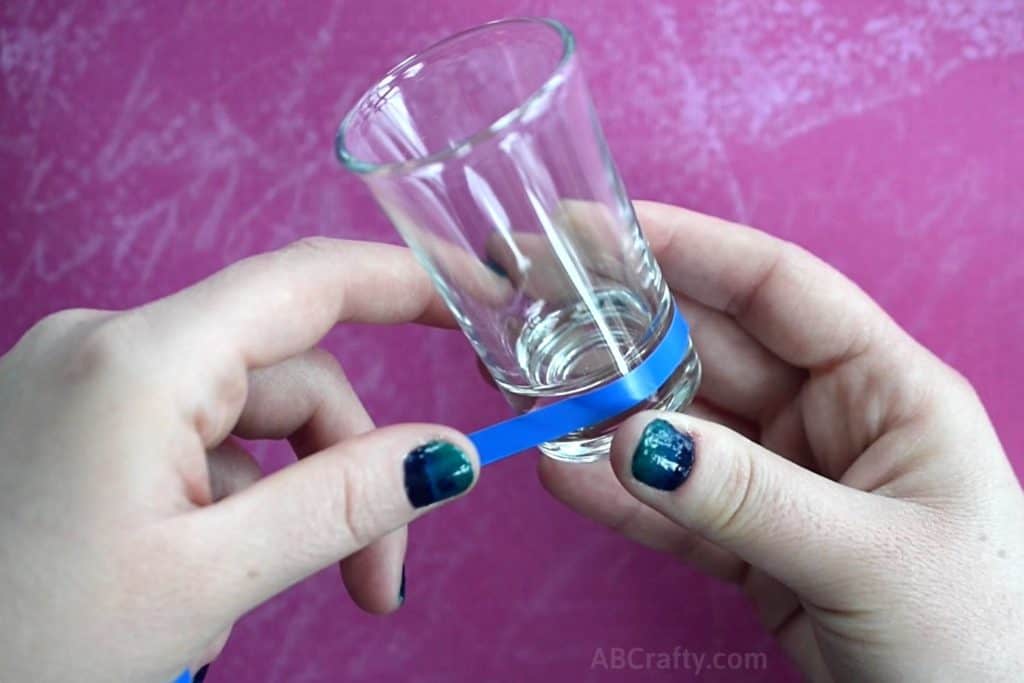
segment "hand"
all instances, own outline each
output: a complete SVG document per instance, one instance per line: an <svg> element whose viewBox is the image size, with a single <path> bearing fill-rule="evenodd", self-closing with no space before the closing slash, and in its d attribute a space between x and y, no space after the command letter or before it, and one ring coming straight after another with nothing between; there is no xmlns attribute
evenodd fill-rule
<svg viewBox="0 0 1024 683"><path fill-rule="evenodd" d="M467 491L477 476L478 462L469 440L447 427L405 424L376 430L334 359L312 346L338 321L451 323L427 278L407 251L389 246L316 239L244 261L185 291L126 313L77 310L58 313L35 326L0 363L0 681L130 681L169 683L186 667L193 671L216 656L236 618L276 593L343 557L342 574L354 600L369 611L386 612L399 607L406 524L443 499ZM267 478L231 434L247 438L289 438L301 461Z"/></svg>
<svg viewBox="0 0 1024 683"><path fill-rule="evenodd" d="M647 545L673 552L712 574L743 585L766 627L812 681L1017 681L1024 662L1024 497L981 403L968 382L911 339L854 284L807 252L754 230L665 205L637 203L639 220L692 331L705 368L703 382L691 415L641 413L622 423L613 442L610 462L576 466L542 458L539 473L546 487L569 506Z"/></svg>

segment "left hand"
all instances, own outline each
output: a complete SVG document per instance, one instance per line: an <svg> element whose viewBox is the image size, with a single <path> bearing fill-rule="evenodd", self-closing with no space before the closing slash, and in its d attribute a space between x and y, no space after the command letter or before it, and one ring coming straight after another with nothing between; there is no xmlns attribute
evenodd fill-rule
<svg viewBox="0 0 1024 683"><path fill-rule="evenodd" d="M337 322L452 324L428 279L407 250L384 245L316 239L243 261L185 291L128 312L68 310L41 320L0 362L0 681L127 681L169 683L187 666L193 672L217 655L238 616L301 579L342 558L342 574L353 600L371 612L390 612L400 605L407 522L471 487L479 469L471 443L453 430L435 425L402 425L376 430L335 360L313 346ZM266 478L232 434L247 438L288 438L302 461Z"/></svg>

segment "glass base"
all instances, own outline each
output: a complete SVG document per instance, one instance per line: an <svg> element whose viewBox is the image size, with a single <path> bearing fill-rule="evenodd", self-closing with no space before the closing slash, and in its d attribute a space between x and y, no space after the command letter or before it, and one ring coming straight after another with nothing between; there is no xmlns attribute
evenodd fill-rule
<svg viewBox="0 0 1024 683"><path fill-rule="evenodd" d="M680 412L691 403L699 386L701 374L701 364L692 343L690 350L673 374L649 400L603 423L570 434L559 440L542 444L538 447L544 455L561 461L577 463L594 462L608 455L612 437L619 424L631 415L644 410L656 410Z"/></svg>

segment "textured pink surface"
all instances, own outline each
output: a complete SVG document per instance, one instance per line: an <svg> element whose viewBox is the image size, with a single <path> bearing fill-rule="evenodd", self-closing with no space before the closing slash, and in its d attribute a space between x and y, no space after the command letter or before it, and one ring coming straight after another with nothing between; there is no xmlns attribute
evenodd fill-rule
<svg viewBox="0 0 1024 683"><path fill-rule="evenodd" d="M1019 251L1024 221L1024 5L1015 1L874 1L560 2L189 3L185 9L113 2L29 3L14 0L0 6L0 349L6 349L41 315L68 306L125 307L172 291L245 255L315 233L395 241L391 229L359 185L335 164L331 151L336 122L369 81L405 54L454 30L507 14L558 16L575 30L610 143L632 195L673 202L752 223L807 246L855 278L912 332L975 382L1020 473L1024 465L1024 433L1015 399L1021 397L1024 267ZM408 569L408 603L398 616L384 619L362 615L347 602L333 569L304 583L244 619L211 675L211 682L626 680L690 680L695 672L591 670L595 648L768 653L767 671L705 671L700 681L795 681L794 672L759 628L740 595L574 516L549 499L535 482L533 454L488 470L473 496L413 526ZM410 328L336 330L325 344L352 368L351 378L379 423L433 419L470 429L506 414L500 399L480 385L467 344L456 334ZM286 462L282 448L257 448L270 467Z"/></svg>

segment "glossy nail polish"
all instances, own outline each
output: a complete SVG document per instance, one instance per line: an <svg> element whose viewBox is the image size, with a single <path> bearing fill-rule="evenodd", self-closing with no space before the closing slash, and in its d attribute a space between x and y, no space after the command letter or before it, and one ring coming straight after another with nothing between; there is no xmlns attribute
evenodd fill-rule
<svg viewBox="0 0 1024 683"><path fill-rule="evenodd" d="M208 664L199 669L193 678L191 683L203 683L206 677L208 670Z"/></svg>
<svg viewBox="0 0 1024 683"><path fill-rule="evenodd" d="M411 451L406 457L404 463L404 474L405 488L408 499L414 507L423 507L457 495L468 489L474 478L473 468L467 456L455 445L441 441L432 441Z"/></svg>
<svg viewBox="0 0 1024 683"><path fill-rule="evenodd" d="M497 275L504 278L508 278L508 274L502 266L495 260L489 256L484 260L484 264L493 272Z"/></svg>
<svg viewBox="0 0 1024 683"><path fill-rule="evenodd" d="M405 601L406 587L406 574L405 565L403 564L402 568L400 584L398 597L399 605L403 605Z"/></svg>
<svg viewBox="0 0 1024 683"><path fill-rule="evenodd" d="M694 441L690 435L676 430L667 420L655 419L647 425L643 432L634 452L631 469L633 478L656 489L667 491L676 489L689 477L694 461Z"/></svg>

